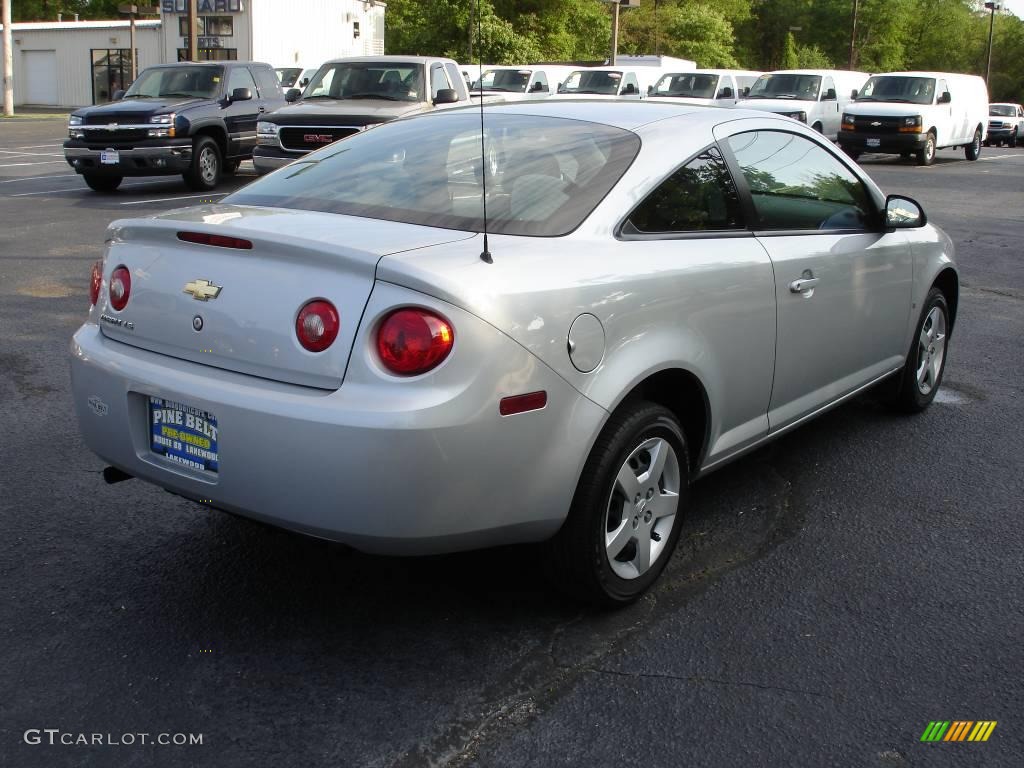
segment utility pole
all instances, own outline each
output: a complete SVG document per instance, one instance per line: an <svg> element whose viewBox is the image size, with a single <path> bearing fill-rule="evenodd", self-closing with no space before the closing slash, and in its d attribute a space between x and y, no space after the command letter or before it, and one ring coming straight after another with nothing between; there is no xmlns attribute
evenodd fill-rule
<svg viewBox="0 0 1024 768"><path fill-rule="evenodd" d="M855 46L859 4L859 0L853 0L853 7L851 31L848 69L853 71L855 67L856 51Z"/></svg>
<svg viewBox="0 0 1024 768"><path fill-rule="evenodd" d="M611 57L610 61L611 67L616 65L618 37L619 31L619 26L620 6L618 2L614 2L613 7L613 20L612 43Z"/></svg>
<svg viewBox="0 0 1024 768"><path fill-rule="evenodd" d="M198 0L189 0L188 23L188 50L187 52L189 61L198 61L198 47L197 43L198 33Z"/></svg>
<svg viewBox="0 0 1024 768"><path fill-rule="evenodd" d="M12 0L2 0L3 46L3 107L5 116L13 116L14 112L13 95L14 82L13 77L13 60L12 13L11 8Z"/></svg>
<svg viewBox="0 0 1024 768"><path fill-rule="evenodd" d="M988 38L988 42L987 59L985 81L987 86L989 85L991 70L993 42L994 20L995 11L1003 9L1001 3L997 2L985 2L984 7L990 10L990 26Z"/></svg>

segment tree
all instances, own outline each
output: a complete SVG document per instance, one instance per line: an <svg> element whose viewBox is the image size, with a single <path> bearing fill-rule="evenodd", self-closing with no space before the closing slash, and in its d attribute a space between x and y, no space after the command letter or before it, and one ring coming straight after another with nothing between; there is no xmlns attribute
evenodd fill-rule
<svg viewBox="0 0 1024 768"><path fill-rule="evenodd" d="M653 54L656 49L662 54L694 60L702 67L739 67L733 49L734 34L732 25L716 8L704 3L689 3L683 4L663 2L656 6L652 0L621 16L620 51L629 54Z"/></svg>
<svg viewBox="0 0 1024 768"><path fill-rule="evenodd" d="M785 69L796 69L800 67L796 44L792 32L787 32L782 51L780 68Z"/></svg>

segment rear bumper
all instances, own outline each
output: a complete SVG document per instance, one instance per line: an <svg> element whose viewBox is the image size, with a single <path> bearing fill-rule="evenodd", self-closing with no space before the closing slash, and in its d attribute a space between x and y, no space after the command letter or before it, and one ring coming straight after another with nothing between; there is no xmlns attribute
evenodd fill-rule
<svg viewBox="0 0 1024 768"><path fill-rule="evenodd" d="M546 539L558 529L567 513L588 449L607 415L515 342L481 321L446 305L468 357L490 348L488 360L473 363L472 380L454 386L425 377L388 388L374 385L372 367L356 349L343 387L332 392L274 382L175 359L106 338L95 324L82 325L72 341L71 377L75 408L86 445L110 465L182 496L272 524L348 544L360 550L390 554L427 554ZM148 396L167 398L205 410L217 416L219 431L219 473L204 473L174 464L149 450ZM500 396L539 389L549 392L545 409L507 417L498 414Z"/></svg>
<svg viewBox="0 0 1024 768"><path fill-rule="evenodd" d="M118 152L119 160L117 164L105 164L101 162L101 154L106 148L87 146L82 142L69 141L64 144L64 155L70 166L79 173L128 176L167 175L182 173L189 169L192 159L192 140L183 139L162 141L156 146L136 146L125 148L114 148Z"/></svg>
<svg viewBox="0 0 1024 768"><path fill-rule="evenodd" d="M926 142L927 134L912 133L900 134L879 134L875 135L859 132L840 131L838 135L838 143L845 150L880 153L897 153L914 152L924 148ZM879 142L876 146L868 143L875 141Z"/></svg>
<svg viewBox="0 0 1024 768"><path fill-rule="evenodd" d="M307 154L305 153L288 152L270 145L258 145L254 148L252 160L257 173L264 174L285 166Z"/></svg>

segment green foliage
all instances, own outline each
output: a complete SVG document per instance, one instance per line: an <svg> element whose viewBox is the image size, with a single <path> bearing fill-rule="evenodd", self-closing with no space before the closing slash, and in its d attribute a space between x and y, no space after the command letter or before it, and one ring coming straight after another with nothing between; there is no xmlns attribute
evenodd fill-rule
<svg viewBox="0 0 1024 768"><path fill-rule="evenodd" d="M682 4L663 2L656 7L652 0L639 8L622 14L619 51L623 53L636 55L658 52L662 54L696 61L703 67L737 68L738 64L733 52L734 33L732 25L722 12L710 4L698 3Z"/></svg>
<svg viewBox="0 0 1024 768"><path fill-rule="evenodd" d="M787 32L784 41L780 64L780 69L797 69L800 65L794 37L792 32Z"/></svg>
<svg viewBox="0 0 1024 768"><path fill-rule="evenodd" d="M12 21L56 21L58 13L62 13L65 21L73 21L73 14L78 13L81 20L108 19L120 18L117 6L124 0L12 0Z"/></svg>

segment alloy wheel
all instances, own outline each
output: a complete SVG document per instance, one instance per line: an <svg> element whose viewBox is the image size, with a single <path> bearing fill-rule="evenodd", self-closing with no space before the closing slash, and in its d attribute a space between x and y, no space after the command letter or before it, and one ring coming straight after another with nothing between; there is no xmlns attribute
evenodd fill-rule
<svg viewBox="0 0 1024 768"><path fill-rule="evenodd" d="M202 180L208 184L212 184L216 181L217 171L217 160L216 153L210 146L204 147L200 155L198 164Z"/></svg>
<svg viewBox="0 0 1024 768"><path fill-rule="evenodd" d="M931 309L924 323L919 337L918 352L918 364L916 375L919 391L924 395L929 394L936 385L941 374L943 365L946 342L946 316L940 307L936 306Z"/></svg>

